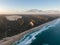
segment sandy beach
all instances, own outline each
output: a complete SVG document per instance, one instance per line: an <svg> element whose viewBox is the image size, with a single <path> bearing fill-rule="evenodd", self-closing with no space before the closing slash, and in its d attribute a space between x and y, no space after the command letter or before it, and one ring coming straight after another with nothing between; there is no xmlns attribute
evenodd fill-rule
<svg viewBox="0 0 60 45"><path fill-rule="evenodd" d="M3 38L3 40L0 40L0 45L13 45L11 44L18 40L20 39L26 34L30 32L36 31L39 27L41 29L43 26L51 24L53 21L49 21L51 22L48 22L37 27L31 29L27 31L25 31L17 35L10 37Z"/></svg>

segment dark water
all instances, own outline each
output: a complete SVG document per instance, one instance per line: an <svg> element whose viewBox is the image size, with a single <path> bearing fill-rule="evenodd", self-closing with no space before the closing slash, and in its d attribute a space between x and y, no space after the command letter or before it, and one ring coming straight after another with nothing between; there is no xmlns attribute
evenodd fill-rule
<svg viewBox="0 0 60 45"><path fill-rule="evenodd" d="M34 32L27 34L20 40L14 43L13 45L60 45L60 19L58 19L54 21L50 24L43 27L41 28L43 29L38 29L39 31Z"/></svg>

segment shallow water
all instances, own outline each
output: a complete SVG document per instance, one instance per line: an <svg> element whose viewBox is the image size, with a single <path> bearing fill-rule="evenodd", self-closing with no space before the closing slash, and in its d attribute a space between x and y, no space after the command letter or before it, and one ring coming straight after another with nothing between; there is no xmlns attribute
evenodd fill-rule
<svg viewBox="0 0 60 45"><path fill-rule="evenodd" d="M19 40L12 45L60 45L60 18L56 20L55 20L50 24L45 26L40 29L36 29L39 30L31 33L26 34L21 40Z"/></svg>

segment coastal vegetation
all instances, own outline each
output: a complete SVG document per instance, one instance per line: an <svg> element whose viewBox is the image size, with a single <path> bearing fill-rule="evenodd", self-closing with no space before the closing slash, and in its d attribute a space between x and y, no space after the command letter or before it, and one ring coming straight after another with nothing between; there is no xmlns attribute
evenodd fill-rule
<svg viewBox="0 0 60 45"><path fill-rule="evenodd" d="M44 15L18 15L18 17L21 16L22 18L18 18L16 19L16 17L13 17L13 18L15 18L15 20L9 20L7 19L8 16L6 17L6 15L3 16L0 16L0 39L6 38L5 37L10 37L15 35L21 33L32 28L36 27L44 23L49 22L49 21L53 20L59 17L44 16ZM9 16L10 16L10 15ZM12 17L12 16L11 17Z"/></svg>

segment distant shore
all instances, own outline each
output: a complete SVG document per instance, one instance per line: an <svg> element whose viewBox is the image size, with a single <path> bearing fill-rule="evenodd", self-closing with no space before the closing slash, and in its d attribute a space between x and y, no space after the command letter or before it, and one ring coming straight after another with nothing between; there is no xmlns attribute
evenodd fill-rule
<svg viewBox="0 0 60 45"><path fill-rule="evenodd" d="M31 29L27 31L25 31L17 35L10 37L4 38L4 39L0 41L0 45L10 45L16 41L20 40L24 35L30 32L36 31L36 29L40 28L40 30L43 26L51 24L53 21L49 21L51 22L48 22L37 27Z"/></svg>

